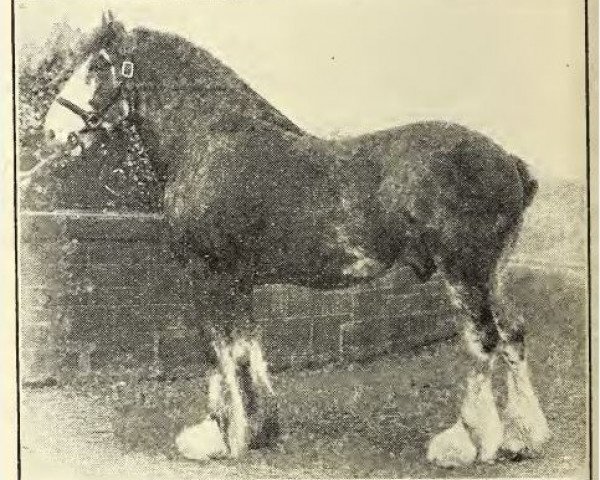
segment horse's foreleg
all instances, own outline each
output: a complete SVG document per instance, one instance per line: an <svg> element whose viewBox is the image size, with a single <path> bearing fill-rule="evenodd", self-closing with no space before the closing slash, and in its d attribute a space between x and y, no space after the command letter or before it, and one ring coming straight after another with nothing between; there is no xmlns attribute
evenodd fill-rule
<svg viewBox="0 0 600 480"><path fill-rule="evenodd" d="M223 456L240 457L250 448L256 448L270 444L278 434L277 407L267 366L259 340L258 328L252 317L252 284L243 276L210 273L199 279L197 293L198 311L203 313L202 320L212 341L211 369L208 375L208 417L201 424L185 429L177 439L177 446L184 456L195 459L205 459Z"/></svg>
<svg viewBox="0 0 600 480"><path fill-rule="evenodd" d="M503 414L503 418L505 429L502 449L514 457L530 456L538 453L550 436L550 431L532 384L526 358L524 321L520 315L507 306L498 308L497 317L498 329L501 337L500 352L507 365L507 402Z"/></svg>
<svg viewBox="0 0 600 480"><path fill-rule="evenodd" d="M502 427L492 390L491 375L494 362L497 334L485 294L481 292L472 292L468 294L461 294L459 290L451 288L451 291L465 312L465 323L463 333L469 367L464 395L459 417L454 425L436 436L429 443L427 455L428 460L441 466L448 467L470 464L476 460L484 462L493 462L502 440Z"/></svg>
<svg viewBox="0 0 600 480"><path fill-rule="evenodd" d="M224 433L228 424L228 417L225 396L225 386L223 376L217 368L212 368L207 375L208 385L208 407L209 413L204 421L196 425L184 428L176 438L176 446L183 456L190 459L203 461L213 458L222 458L228 455L229 449Z"/></svg>
<svg viewBox="0 0 600 480"><path fill-rule="evenodd" d="M250 447L250 431L247 410L247 402L241 373L243 368L240 362L238 342L238 333L248 331L252 323L251 314L251 285L234 275L199 270L195 272L197 310L207 335L206 341L212 345L208 355L210 366L207 377L208 391L208 417L198 425L184 429L176 440L177 447L185 457L198 460L228 456L239 457Z"/></svg>
<svg viewBox="0 0 600 480"><path fill-rule="evenodd" d="M239 359L236 353L236 346L235 342L221 342L215 346L219 362L219 366L223 381L226 388L227 395L225 398L225 420L223 425L223 429L229 449L229 452L232 457L236 458L242 455L248 450L250 442L250 428L245 395L240 370Z"/></svg>
<svg viewBox="0 0 600 480"><path fill-rule="evenodd" d="M248 415L250 427L250 448L258 448L272 444L279 434L277 403L267 366L257 334L255 333L247 337L242 337L235 342L233 351L237 353L239 368L238 372L244 396L245 409Z"/></svg>

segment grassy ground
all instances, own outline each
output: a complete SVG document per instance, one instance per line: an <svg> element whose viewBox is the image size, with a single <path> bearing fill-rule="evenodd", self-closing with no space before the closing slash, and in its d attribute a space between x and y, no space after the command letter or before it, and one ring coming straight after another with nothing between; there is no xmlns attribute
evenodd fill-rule
<svg viewBox="0 0 600 480"><path fill-rule="evenodd" d="M182 426L196 423L205 417L204 386L201 379L166 381L138 381L132 376L79 385L73 393L91 398L108 416L112 437L123 453L161 458L174 469L183 468L191 475L204 476L210 473L225 476L345 477L520 476L561 476L583 471L586 455L586 403L587 393L585 298L584 280L578 277L518 269L512 273L510 291L529 322L529 355L535 383L554 434L542 458L515 463L508 461L448 470L435 468L425 462L425 444L430 437L453 422L458 408L460 388L465 374L458 341L440 343L413 352L391 356L360 365L333 366L316 371L282 372L275 379L280 398L280 413L284 431L281 444L276 448L251 452L245 460L216 462L219 466L198 464L181 459L173 447L173 439ZM497 381L501 385L502 374L499 370ZM504 397L500 387L499 402Z"/></svg>

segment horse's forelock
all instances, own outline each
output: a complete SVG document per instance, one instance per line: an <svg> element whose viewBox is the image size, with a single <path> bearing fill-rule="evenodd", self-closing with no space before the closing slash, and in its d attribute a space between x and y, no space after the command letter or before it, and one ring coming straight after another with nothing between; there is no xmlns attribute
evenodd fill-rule
<svg viewBox="0 0 600 480"><path fill-rule="evenodd" d="M84 44L82 50L84 58L97 53L103 49L111 50L115 49L119 50L122 43L126 35L126 30L123 24L117 21L113 21L107 24L97 27L91 34L88 39Z"/></svg>

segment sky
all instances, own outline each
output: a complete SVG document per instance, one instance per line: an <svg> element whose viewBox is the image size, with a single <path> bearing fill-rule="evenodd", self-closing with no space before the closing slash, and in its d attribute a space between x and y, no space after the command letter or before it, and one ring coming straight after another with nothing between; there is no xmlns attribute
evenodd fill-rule
<svg viewBox="0 0 600 480"><path fill-rule="evenodd" d="M39 46L49 34L55 22L63 20L85 31L99 25L102 9L109 9L129 28L139 25L177 33L210 51L239 74L246 82L302 128L322 137L359 134L426 119L439 119L458 122L487 134L511 152L525 159L539 175L574 178L585 178L584 16L583 3L572 0L291 0L169 0L16 0L16 33L18 45Z"/></svg>

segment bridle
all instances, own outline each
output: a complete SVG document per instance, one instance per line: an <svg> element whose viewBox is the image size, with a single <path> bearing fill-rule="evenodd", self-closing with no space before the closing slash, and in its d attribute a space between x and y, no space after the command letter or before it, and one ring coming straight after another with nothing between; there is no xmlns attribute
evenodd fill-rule
<svg viewBox="0 0 600 480"><path fill-rule="evenodd" d="M109 64L113 78L113 90L110 95L107 103L99 109L90 111L81 107L70 100L60 96L56 98L57 103L66 108L81 118L84 123L84 127L77 133L85 133L100 130L105 130L114 128L115 126L132 117L135 109L135 88L133 83L134 69L134 65L132 61L128 59L122 61L119 71L120 79L117 76L117 71L112 59L105 49L101 49L99 53ZM113 106L121 100L123 109L123 115L115 122L111 124L106 121L106 116Z"/></svg>
<svg viewBox="0 0 600 480"><path fill-rule="evenodd" d="M112 72L113 88L109 96L107 103L100 108L89 111L69 100L60 96L56 98L57 103L79 116L84 121L84 127L77 132L71 132L70 143L79 143L78 134L100 131L109 132L119 129L127 135L128 141L127 153L128 159L126 164L131 172L115 170L107 172L108 164L103 165L101 179L116 173L121 173L125 180L132 180L139 186L142 180L156 186L158 179L139 132L136 119L136 87L134 81L134 62L128 58L122 61L117 73L116 65L104 48L98 52L108 63ZM107 121L107 113L119 102L121 102L122 114L111 122ZM104 188L115 197L123 197L124 195L111 188L105 183ZM102 155L106 157L107 151L103 149ZM131 194L133 190L129 188Z"/></svg>

